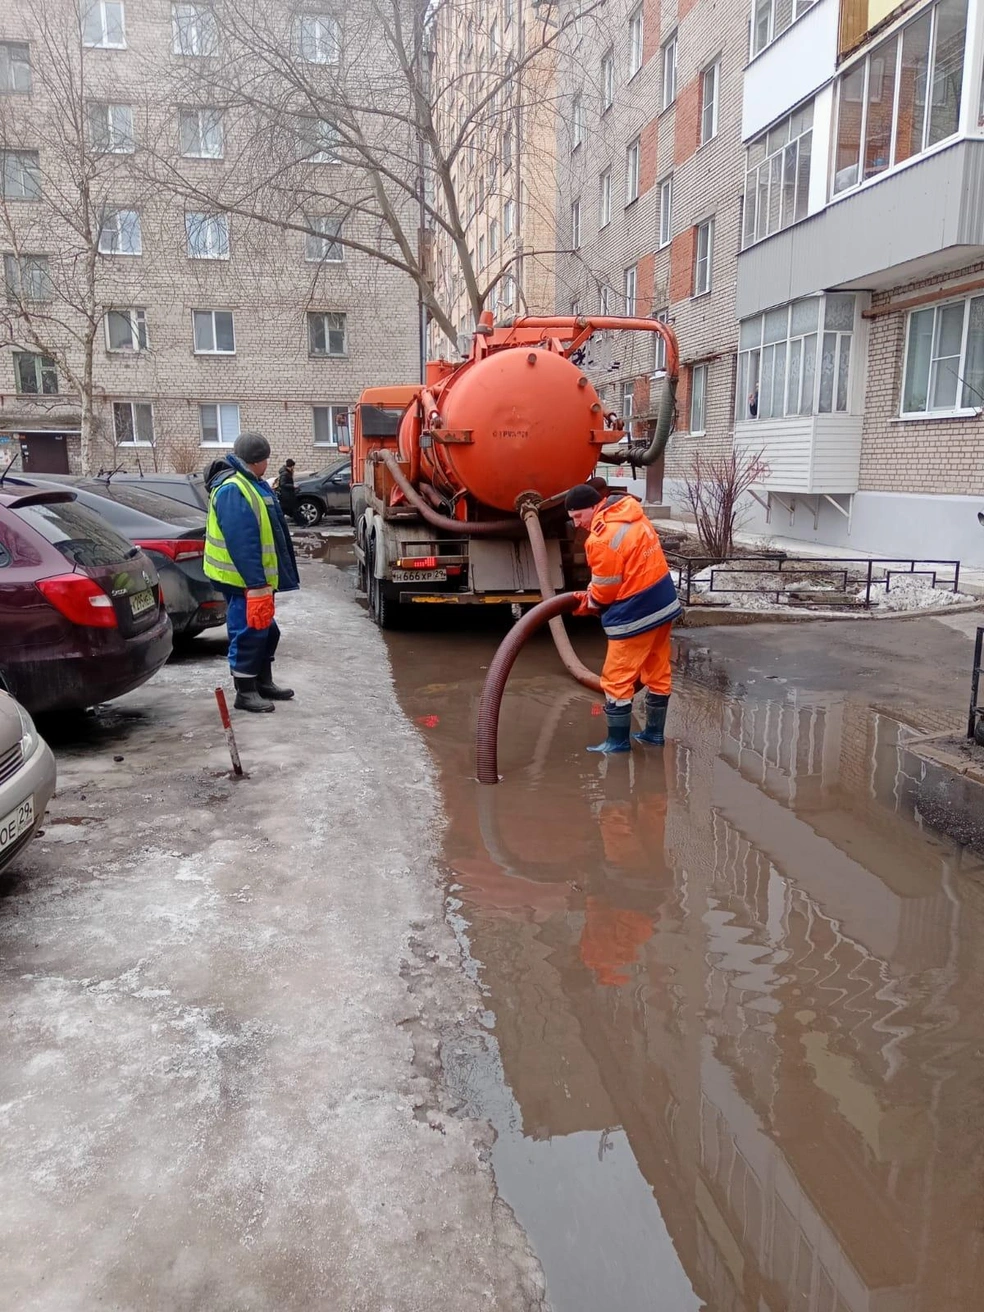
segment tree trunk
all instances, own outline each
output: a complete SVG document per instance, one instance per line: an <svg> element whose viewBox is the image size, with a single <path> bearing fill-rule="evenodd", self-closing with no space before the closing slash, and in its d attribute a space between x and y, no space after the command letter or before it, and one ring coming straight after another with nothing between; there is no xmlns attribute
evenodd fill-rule
<svg viewBox="0 0 984 1312"><path fill-rule="evenodd" d="M81 395L80 444L80 455L81 473L86 476L92 475L92 445L94 422L93 389L93 370L94 340L91 334L87 334L84 347L84 358Z"/></svg>

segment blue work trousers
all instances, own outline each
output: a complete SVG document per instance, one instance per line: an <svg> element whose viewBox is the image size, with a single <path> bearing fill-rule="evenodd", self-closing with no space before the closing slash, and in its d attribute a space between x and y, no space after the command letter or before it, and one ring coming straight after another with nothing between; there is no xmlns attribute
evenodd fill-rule
<svg viewBox="0 0 984 1312"><path fill-rule="evenodd" d="M260 630L248 627L246 616L246 595L242 590L220 588L227 600L227 624L229 639L228 658L231 672L234 677L255 678L260 676L268 663L272 662L280 639L280 631L275 619L268 628Z"/></svg>

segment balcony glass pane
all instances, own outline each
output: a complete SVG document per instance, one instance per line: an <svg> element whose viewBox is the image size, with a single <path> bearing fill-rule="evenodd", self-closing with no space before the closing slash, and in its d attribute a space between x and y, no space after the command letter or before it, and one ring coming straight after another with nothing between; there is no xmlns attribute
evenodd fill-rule
<svg viewBox="0 0 984 1312"><path fill-rule="evenodd" d="M984 297L975 297L970 303L962 401L964 407L984 407Z"/></svg>
<svg viewBox="0 0 984 1312"><path fill-rule="evenodd" d="M867 124L865 134L865 178L875 176L890 165L898 42L898 37L894 36L871 53L867 90Z"/></svg>
<svg viewBox="0 0 984 1312"><path fill-rule="evenodd" d="M803 375L802 398L800 414L807 415L813 413L816 367L817 341L817 335L814 333L804 338L803 349Z"/></svg>
<svg viewBox="0 0 984 1312"><path fill-rule="evenodd" d="M896 162L900 162L920 152L923 147L929 73L929 52L931 29L931 12L927 11L924 16L904 28L902 36L902 52L898 94L897 132L895 155Z"/></svg>
<svg viewBox="0 0 984 1312"><path fill-rule="evenodd" d="M833 189L835 194L857 184L859 177L860 148L866 64L862 62L841 80L839 88L834 183Z"/></svg>
<svg viewBox="0 0 984 1312"><path fill-rule="evenodd" d="M927 144L931 145L955 133L958 129L966 31L967 0L942 0L937 7L937 26L933 72L929 131Z"/></svg>
<svg viewBox="0 0 984 1312"><path fill-rule="evenodd" d="M929 377L932 349L934 317L934 309L926 309L913 313L909 322L908 351L907 350L905 393L903 403L903 412L918 412L927 409Z"/></svg>

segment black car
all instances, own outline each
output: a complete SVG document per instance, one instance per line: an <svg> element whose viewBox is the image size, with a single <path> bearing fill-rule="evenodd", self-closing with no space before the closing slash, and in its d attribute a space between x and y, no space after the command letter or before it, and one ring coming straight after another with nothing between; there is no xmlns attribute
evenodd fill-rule
<svg viewBox="0 0 984 1312"><path fill-rule="evenodd" d="M204 574L203 565L206 515L203 511L184 505L131 483L106 482L65 476L57 485L70 487L76 493L78 502L99 514L120 534L142 548L157 568L166 609L171 621L175 639L188 641L207 629L225 623L226 601ZM56 483L18 473L3 480L7 489L18 485L41 488L54 488Z"/></svg>
<svg viewBox="0 0 984 1312"><path fill-rule="evenodd" d="M296 521L310 527L317 525L325 515L340 515L349 516L351 512L351 459L347 456L336 461L322 472L295 478L295 487L297 498Z"/></svg>
<svg viewBox="0 0 984 1312"><path fill-rule="evenodd" d="M155 472L143 474L101 471L86 481L106 486L110 484L128 486L156 494L191 508L207 512L210 503L203 473L175 474ZM79 480L77 476L65 475L44 475L46 479L55 482L64 482L74 486Z"/></svg>

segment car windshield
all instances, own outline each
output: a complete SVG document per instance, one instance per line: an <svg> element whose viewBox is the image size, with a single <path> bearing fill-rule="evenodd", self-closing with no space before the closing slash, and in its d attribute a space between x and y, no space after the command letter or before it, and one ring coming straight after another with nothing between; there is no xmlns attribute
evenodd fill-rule
<svg viewBox="0 0 984 1312"><path fill-rule="evenodd" d="M12 512L54 546L73 564L86 568L97 568L115 565L136 554L136 549L97 515L75 502L58 502L11 507Z"/></svg>
<svg viewBox="0 0 984 1312"><path fill-rule="evenodd" d="M80 489L144 514L177 526L200 529L205 523L205 512L181 504L164 496L145 489L126 484L94 482L78 483Z"/></svg>

